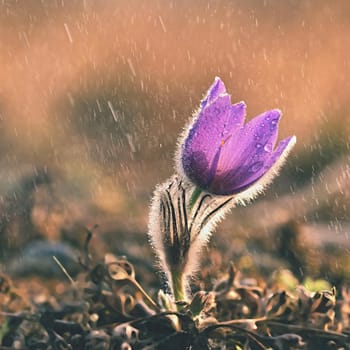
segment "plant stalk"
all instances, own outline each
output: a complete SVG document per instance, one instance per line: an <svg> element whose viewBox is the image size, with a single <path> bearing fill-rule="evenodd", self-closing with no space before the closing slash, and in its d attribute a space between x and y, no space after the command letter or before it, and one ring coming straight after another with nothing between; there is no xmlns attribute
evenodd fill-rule
<svg viewBox="0 0 350 350"><path fill-rule="evenodd" d="M178 271L171 271L172 282L173 286L173 290L175 302L181 301L185 301L186 299L186 286L185 279L183 273L182 273Z"/></svg>

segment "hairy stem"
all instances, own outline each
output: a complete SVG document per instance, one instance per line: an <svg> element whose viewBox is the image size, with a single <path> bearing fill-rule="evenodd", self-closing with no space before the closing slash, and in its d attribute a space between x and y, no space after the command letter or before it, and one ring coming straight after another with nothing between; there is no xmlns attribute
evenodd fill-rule
<svg viewBox="0 0 350 350"><path fill-rule="evenodd" d="M172 270L171 273L172 280L172 284L174 296L175 301L182 301L186 300L186 283L185 278L182 272Z"/></svg>

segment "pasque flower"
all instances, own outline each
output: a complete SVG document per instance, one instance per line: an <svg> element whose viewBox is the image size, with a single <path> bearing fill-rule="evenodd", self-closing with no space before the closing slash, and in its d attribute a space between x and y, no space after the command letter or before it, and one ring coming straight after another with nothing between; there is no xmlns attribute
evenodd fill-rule
<svg viewBox="0 0 350 350"><path fill-rule="evenodd" d="M259 192L269 183L276 174L296 140L294 136L283 139L275 149L278 132L278 124L282 113L277 109L271 110L261 114L245 124L246 106L243 101L232 105L230 95L227 94L224 83L217 77L202 102L199 111L185 134L179 150L180 168L187 178L201 189L217 195L235 195L249 189L250 195L254 195L254 189Z"/></svg>
<svg viewBox="0 0 350 350"><path fill-rule="evenodd" d="M279 110L273 110L263 113L244 125L246 107L244 101L233 105L222 81L217 77L202 102L199 110L189 127L180 139L176 159L178 172L156 188L151 205L149 225L149 237L157 255L160 266L165 275L168 288L176 301L189 299L190 294L189 281L199 266L201 249L207 243L214 228L227 212L239 202L252 198L266 187L276 174L296 140L294 136L286 138L275 147L278 131L278 124L281 114Z"/></svg>

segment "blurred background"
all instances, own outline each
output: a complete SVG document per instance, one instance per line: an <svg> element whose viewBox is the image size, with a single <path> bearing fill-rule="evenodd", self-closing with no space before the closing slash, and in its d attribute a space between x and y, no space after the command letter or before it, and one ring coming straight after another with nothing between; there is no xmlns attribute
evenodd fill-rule
<svg viewBox="0 0 350 350"><path fill-rule="evenodd" d="M246 100L249 119L268 109L280 108L284 115L280 127L280 139L295 134L299 141L281 175L261 198L248 207L236 209L219 227L211 242L212 252L225 250L224 259L219 253L210 264L227 265L233 258L240 268L264 273L283 265L301 279L308 275L342 281L350 276L349 210L350 60L350 2L254 0L190 1L91 1L28 0L24 1L2 1L0 5L0 143L1 242L3 259L15 259L14 270L23 269L23 260L34 241L62 242L78 249L82 246L86 228L94 231L93 246L98 256L111 251L134 258L142 254L152 267L152 256L146 238L149 203L154 187L172 174L174 150L178 136L216 76L222 77L234 101ZM36 255L46 249L41 246L29 254Z"/></svg>

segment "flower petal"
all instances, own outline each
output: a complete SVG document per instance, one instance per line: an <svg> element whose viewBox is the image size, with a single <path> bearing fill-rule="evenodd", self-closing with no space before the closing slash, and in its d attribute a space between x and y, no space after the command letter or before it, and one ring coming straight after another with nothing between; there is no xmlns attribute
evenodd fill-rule
<svg viewBox="0 0 350 350"><path fill-rule="evenodd" d="M201 101L201 106L200 104L201 109L205 108L206 105L209 104L215 100L219 95L224 94L226 93L226 89L224 84L220 78L218 77L216 77L213 84L212 84L207 93L205 98Z"/></svg>
<svg viewBox="0 0 350 350"><path fill-rule="evenodd" d="M185 172L189 178L197 183L204 188L208 187L216 172L217 161L220 157L221 148L226 139L230 137L234 132L240 128L244 121L246 106L243 102L231 105L230 96L226 94L218 96L215 101L207 105L204 109L200 110L198 117L189 131L182 149L182 165Z"/></svg>
<svg viewBox="0 0 350 350"><path fill-rule="evenodd" d="M243 167L247 168L258 162L264 162L265 158L269 156L275 145L278 132L278 124L281 114L279 110L271 110L260 115L253 119L243 127L224 144L216 170L217 181L219 181L220 174L231 172L231 177Z"/></svg>
<svg viewBox="0 0 350 350"><path fill-rule="evenodd" d="M248 141L251 140L253 144L259 148L264 149L267 144L271 151L274 147L277 139L278 131L278 124L281 117L281 110L275 109L263 113L253 119L245 125L243 130L243 135Z"/></svg>
<svg viewBox="0 0 350 350"><path fill-rule="evenodd" d="M268 172L277 166L275 173L277 173L280 164L280 160L283 160L295 142L295 136L289 137L281 141L275 151L271 152L266 152L265 157L259 158L254 162L246 162L246 164L242 164L236 172L231 171L227 171L220 176L215 178L215 182L210 187L211 192L215 194L224 195L235 194L243 191L258 181Z"/></svg>
<svg viewBox="0 0 350 350"><path fill-rule="evenodd" d="M202 102L198 113L178 149L178 155L181 160L179 170L199 187L212 193L220 195L232 195L241 192L247 192L247 185L261 189L266 178L272 179L275 173L274 167L279 168L276 164L282 164L281 158L291 149L295 142L295 138L287 139L280 143L277 149L273 152L278 135L278 124L282 113L277 109L268 111L263 113L244 125L246 104L242 102L232 105L223 82L217 77ZM256 182L262 177L262 182Z"/></svg>

